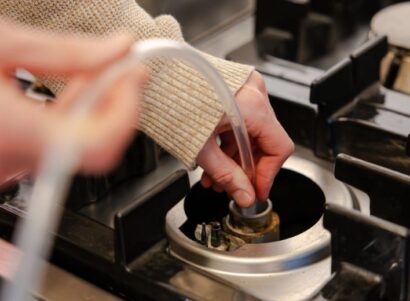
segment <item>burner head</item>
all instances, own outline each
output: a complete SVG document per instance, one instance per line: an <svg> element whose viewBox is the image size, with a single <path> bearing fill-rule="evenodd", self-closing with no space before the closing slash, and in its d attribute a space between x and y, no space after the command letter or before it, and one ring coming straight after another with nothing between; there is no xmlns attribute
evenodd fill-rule
<svg viewBox="0 0 410 301"><path fill-rule="evenodd" d="M410 34L407 29L410 27L410 1L390 6L382 10L373 17L371 24L371 31L370 35L386 35L390 46L389 52L388 53L383 60L381 67L381 76L383 84L386 88L391 89L405 93L410 94Z"/></svg>
<svg viewBox="0 0 410 301"><path fill-rule="evenodd" d="M410 33L408 29L410 26L410 2L406 2L390 6L382 10L374 16L371 22L371 29L374 34L379 35L387 35L390 45L401 48L410 49Z"/></svg>

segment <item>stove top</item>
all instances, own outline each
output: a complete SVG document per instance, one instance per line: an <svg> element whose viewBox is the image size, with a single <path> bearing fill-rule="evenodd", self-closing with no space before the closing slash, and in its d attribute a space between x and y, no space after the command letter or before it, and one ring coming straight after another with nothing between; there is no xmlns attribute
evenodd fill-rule
<svg viewBox="0 0 410 301"><path fill-rule="evenodd" d="M410 262L410 221L410 96L387 84L383 75L383 64L393 49L387 36L371 34L370 25L372 16L387 6L401 1L385 0L258 0L256 4L255 39L228 54L229 59L255 65L265 78L270 100L279 119L297 145L295 154L287 161L277 177L270 194L273 208L280 220L278 241L246 244L214 225L224 225L230 201L226 195L205 189L198 183L200 171L187 173L177 161L162 151L144 135L136 139L119 168L109 175L91 178L78 177L73 185L56 238L52 263L122 299L135 300L409 300ZM0 195L0 237L10 240L18 216L24 217L25 199L30 190L30 181L26 180Z"/></svg>

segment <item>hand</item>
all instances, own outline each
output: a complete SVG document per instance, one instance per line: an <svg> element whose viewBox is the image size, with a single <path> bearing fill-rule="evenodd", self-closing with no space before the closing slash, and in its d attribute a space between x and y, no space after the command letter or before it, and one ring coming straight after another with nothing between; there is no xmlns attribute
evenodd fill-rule
<svg viewBox="0 0 410 301"><path fill-rule="evenodd" d="M294 152L294 144L278 121L270 104L263 78L258 72L254 71L245 84L236 94L236 100L246 124L252 145L256 171L256 176L254 186L240 167L240 160L236 143L227 118L223 117L216 129L201 151L197 159L198 164L204 169L201 182L204 187L210 187L219 192L225 191L236 201L239 206L248 207L254 203L256 197L260 200L266 200L276 175L285 161ZM216 139L218 135L221 140L221 146L218 146Z"/></svg>
<svg viewBox="0 0 410 301"><path fill-rule="evenodd" d="M139 93L148 77L141 68L131 71L113 84L93 112L86 118L74 122L66 116L67 108L97 75L102 69L125 55L132 44L132 38L124 35L103 41L89 38L76 38L68 36L52 36L45 33L31 32L17 26L0 22L0 36L5 37L0 45L0 89L2 96L0 100L0 182L21 169L35 167L44 148L57 135L64 135L68 130L75 131L84 151L81 163L81 170L87 172L102 172L111 168L119 158L123 149L131 137L138 119L138 105ZM56 100L56 104L44 109L25 96L10 75L17 67L25 69L35 74L52 74L70 79L70 84Z"/></svg>

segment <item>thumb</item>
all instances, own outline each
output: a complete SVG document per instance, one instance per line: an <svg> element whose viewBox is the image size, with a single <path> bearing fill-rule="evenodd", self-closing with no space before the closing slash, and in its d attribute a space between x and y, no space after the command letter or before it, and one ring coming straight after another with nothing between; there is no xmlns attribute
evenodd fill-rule
<svg viewBox="0 0 410 301"><path fill-rule="evenodd" d="M211 178L213 182L224 189L236 202L240 207L248 207L252 205L255 199L255 192L249 179L239 165L222 151L216 142L215 137L212 136L207 142L199 154L197 160L198 163Z"/></svg>

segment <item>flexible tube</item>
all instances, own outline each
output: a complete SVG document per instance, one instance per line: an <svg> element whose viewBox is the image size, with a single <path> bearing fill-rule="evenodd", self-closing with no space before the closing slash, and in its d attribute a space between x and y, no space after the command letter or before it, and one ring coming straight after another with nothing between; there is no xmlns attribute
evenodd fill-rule
<svg viewBox="0 0 410 301"><path fill-rule="evenodd" d="M73 137L64 136L61 132L61 137L51 143L46 151L34 185L33 193L28 205L27 216L18 224L14 242L23 253L22 257L11 280L7 282L4 288L1 300L6 301L19 301L31 299L30 292L36 291L39 287L44 270L42 259L48 257L51 247L53 234L56 230L61 216L64 199L71 181L71 177L81 155L81 150L75 143ZM254 165L247 130L233 96L222 77L205 58L188 45L169 40L149 40L136 43L124 59L105 70L75 103L69 113L71 118L75 119L89 113L109 87L110 83L141 61L153 58L164 57L179 59L189 64L202 74L213 88L221 100L228 119L231 124L238 146L243 169L253 182L255 174ZM252 208L248 213L252 213Z"/></svg>

